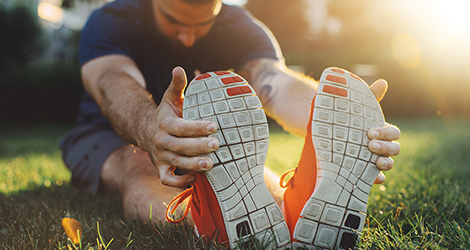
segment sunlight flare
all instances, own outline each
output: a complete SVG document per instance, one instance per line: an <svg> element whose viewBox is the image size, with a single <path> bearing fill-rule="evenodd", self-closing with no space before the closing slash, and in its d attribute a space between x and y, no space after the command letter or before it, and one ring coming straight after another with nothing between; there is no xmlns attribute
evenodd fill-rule
<svg viewBox="0 0 470 250"><path fill-rule="evenodd" d="M39 17L43 19L57 24L61 24L63 22L64 16L63 10L59 7L50 3L46 2L41 2L38 6L38 13Z"/></svg>
<svg viewBox="0 0 470 250"><path fill-rule="evenodd" d="M421 50L419 45L417 41L411 36L407 34L399 34L395 36L392 42L392 47L394 56L398 63L403 67L407 68L414 69L420 65L421 61Z"/></svg>

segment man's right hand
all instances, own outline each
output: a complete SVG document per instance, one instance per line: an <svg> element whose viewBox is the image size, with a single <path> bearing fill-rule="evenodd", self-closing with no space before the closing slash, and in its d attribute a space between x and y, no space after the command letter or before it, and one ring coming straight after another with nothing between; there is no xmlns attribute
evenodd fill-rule
<svg viewBox="0 0 470 250"><path fill-rule="evenodd" d="M168 88L164 94L161 102L156 111L152 120L156 122L147 124L145 130L149 136L150 141L138 143L147 151L152 161L159 171L161 182L166 185L178 187L183 187L187 186L195 181L194 176L190 174L180 175L174 175L175 168L197 172L206 171L212 168L213 162L209 157L201 156L217 150L219 146L218 140L207 136L216 132L217 126L214 122L206 121L188 121L182 119L183 103L184 97L183 92L187 82L185 71L180 67L175 67L172 73L172 80Z"/></svg>

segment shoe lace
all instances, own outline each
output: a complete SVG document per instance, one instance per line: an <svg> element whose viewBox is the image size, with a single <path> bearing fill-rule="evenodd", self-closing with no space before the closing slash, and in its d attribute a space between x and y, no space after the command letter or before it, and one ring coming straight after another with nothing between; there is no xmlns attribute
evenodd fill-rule
<svg viewBox="0 0 470 250"><path fill-rule="evenodd" d="M187 215L190 209L190 207L192 203L194 191L194 186L190 187L192 188L187 189L176 196L170 203L167 208L166 213L166 220L172 223L178 223L182 221ZM175 211L179 205L183 203L189 196L189 200L184 210L184 212L183 216L179 219L174 220L171 216ZM173 204L175 206L172 208Z"/></svg>
<svg viewBox="0 0 470 250"><path fill-rule="evenodd" d="M294 175L290 175L291 173L295 173L296 171L296 167L285 172L281 175L279 184L281 188L285 188L289 185L292 185L293 187L294 181ZM288 175L290 177L286 180L285 180Z"/></svg>

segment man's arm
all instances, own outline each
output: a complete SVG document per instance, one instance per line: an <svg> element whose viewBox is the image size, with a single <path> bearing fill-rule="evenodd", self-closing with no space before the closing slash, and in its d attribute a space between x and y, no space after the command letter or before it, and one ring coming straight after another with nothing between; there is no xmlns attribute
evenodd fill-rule
<svg viewBox="0 0 470 250"><path fill-rule="evenodd" d="M239 72L242 76L246 77L258 94L267 114L278 122L283 128L289 132L305 137L306 133L306 126L308 122L311 102L316 92L317 83L312 79L289 70L282 61L271 59L257 59L246 64ZM398 140L400 136L400 130L393 126L387 125L380 128L374 128L368 131L368 135L371 140L369 144L369 150L382 156L377 159L377 167L382 170L390 170L393 166L393 161L390 157L398 154L400 150L400 145L394 140ZM378 101L382 99L387 89L387 83L383 80L379 80L370 86ZM380 183L384 181L385 177L381 173L375 183Z"/></svg>
<svg viewBox="0 0 470 250"><path fill-rule="evenodd" d="M86 91L92 96L100 108L103 114L111 123L116 131L126 142L137 145L139 141L144 140L140 136L144 134L141 125L147 123L142 119L147 119L152 112L158 107L152 100L150 96L145 89L145 82L142 75L135 65L133 61L124 56L118 55L109 55L92 60L83 65L81 72L84 86ZM138 117L141 119L136 119L132 117Z"/></svg>
<svg viewBox="0 0 470 250"><path fill-rule="evenodd" d="M247 79L256 91L265 109L266 114L278 122L286 131L300 136L305 137L306 133L306 126L308 121L311 102L316 92L317 83L313 79L289 70L282 61L271 59L257 59L246 64L239 73Z"/></svg>
<svg viewBox="0 0 470 250"><path fill-rule="evenodd" d="M215 151L218 147L217 139L204 137L216 131L216 124L208 121L186 121L182 119L183 91L186 85L186 77L183 68L174 68L173 73L173 78L161 101L160 105L156 105L151 96L145 89L145 80L135 64L130 58L120 55L108 55L90 61L82 66L82 77L85 88L99 105L103 114L110 122L115 130L126 142L134 144L147 152L159 171L161 181L165 184L182 187L186 186L194 181L194 177L190 174L181 176L172 175L175 167L193 171L203 171L211 168L213 163L210 158L199 156Z"/></svg>

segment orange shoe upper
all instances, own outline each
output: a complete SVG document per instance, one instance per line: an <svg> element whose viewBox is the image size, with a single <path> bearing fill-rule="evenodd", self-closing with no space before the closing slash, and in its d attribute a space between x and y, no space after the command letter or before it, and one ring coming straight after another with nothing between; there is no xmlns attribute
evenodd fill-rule
<svg viewBox="0 0 470 250"><path fill-rule="evenodd" d="M287 184L287 188L284 194L284 216L292 237L294 229L304 205L308 200L314 191L317 179L317 161L312 139L312 129L311 131L313 110L315 99L314 97L311 106L309 122L307 126L307 133L304 145L300 159L294 174Z"/></svg>
<svg viewBox="0 0 470 250"><path fill-rule="evenodd" d="M191 188L183 192L182 195L178 195L170 204L167 209L167 221L174 223L180 222L187 214L187 209L190 209L192 218L199 234L206 237L212 237L218 229L218 237L213 239L219 242L224 243L228 245L228 238L222 213L215 194L204 173L193 173L196 179ZM171 209L173 202L177 206L182 203L184 199L188 198L191 195L188 205L182 218L175 220L168 216L175 211L176 207ZM189 192L186 195L185 192Z"/></svg>
<svg viewBox="0 0 470 250"><path fill-rule="evenodd" d="M193 203L191 211L191 215L193 220L200 235L207 236L212 236L217 229L218 231L218 242L228 243L228 238L222 213L218 202L214 192L206 177L203 173L194 173L197 181L193 184L195 189L195 196L192 201Z"/></svg>

